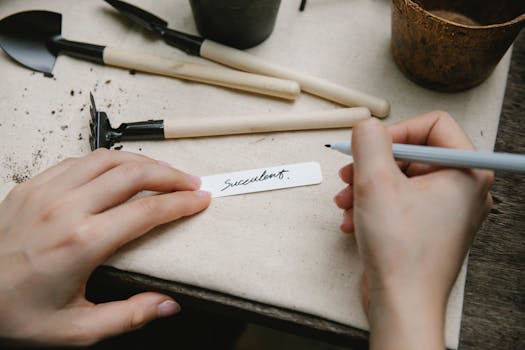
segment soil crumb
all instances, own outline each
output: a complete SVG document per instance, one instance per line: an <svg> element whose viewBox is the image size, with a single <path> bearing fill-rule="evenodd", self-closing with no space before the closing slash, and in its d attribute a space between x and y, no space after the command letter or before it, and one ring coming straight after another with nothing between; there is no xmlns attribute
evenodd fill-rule
<svg viewBox="0 0 525 350"><path fill-rule="evenodd" d="M28 165L22 165L17 163L10 157L4 158L2 166L6 171L6 175L3 180L3 181L7 182L12 181L18 184L22 183L28 180L32 177L32 171ZM39 162L41 158L41 153L36 156L33 153L33 165Z"/></svg>
<svg viewBox="0 0 525 350"><path fill-rule="evenodd" d="M15 183L20 184L24 182L25 182L30 179L30 176L28 174L24 174L16 173L17 174L13 174L11 178Z"/></svg>

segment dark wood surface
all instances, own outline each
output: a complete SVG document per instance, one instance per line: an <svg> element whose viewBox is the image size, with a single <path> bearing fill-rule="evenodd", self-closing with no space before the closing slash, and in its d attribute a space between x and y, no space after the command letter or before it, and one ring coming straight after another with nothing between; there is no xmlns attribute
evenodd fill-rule
<svg viewBox="0 0 525 350"><path fill-rule="evenodd" d="M525 349L525 175L497 172L492 192L494 200L494 206L487 220L477 236L471 251L466 285L460 343L460 349ZM525 31L522 32L515 43L495 149L497 151L525 153Z"/></svg>
<svg viewBox="0 0 525 350"><path fill-rule="evenodd" d="M494 206L487 220L478 234L471 251L467 276L460 342L460 349L525 349L525 176L504 172L498 172L493 187ZM246 322L257 323L277 329L308 336L356 349L367 348L367 332L316 317L215 292L178 283L127 272L108 267L101 267L93 275L87 292L93 300L101 301L128 296L139 291L155 290L170 294L180 302L186 312L200 315L202 323L206 318L218 324ZM525 31L516 40L495 149L501 151L525 153ZM215 350L221 347L215 342Z"/></svg>

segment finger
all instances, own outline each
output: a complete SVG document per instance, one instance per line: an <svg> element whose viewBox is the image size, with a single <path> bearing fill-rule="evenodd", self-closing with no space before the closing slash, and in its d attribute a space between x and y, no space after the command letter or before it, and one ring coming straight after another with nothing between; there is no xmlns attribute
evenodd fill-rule
<svg viewBox="0 0 525 350"><path fill-rule="evenodd" d="M481 186L481 190L484 192L488 193L494 181L495 174L494 171L490 170L475 170L473 172L478 182Z"/></svg>
<svg viewBox="0 0 525 350"><path fill-rule="evenodd" d="M458 123L448 113L441 111L434 111L420 116L402 121L389 126L388 129L393 139L393 143L399 143L423 145L461 149L474 149L473 144Z"/></svg>
<svg viewBox="0 0 525 350"><path fill-rule="evenodd" d="M49 188L58 193L62 193L73 188L83 185L111 169L127 162L147 162L154 163L158 161L141 155L120 151L110 151L106 149L98 149L87 156L79 160L75 166L70 168L67 172L62 174L65 176L56 177L47 183Z"/></svg>
<svg viewBox="0 0 525 350"><path fill-rule="evenodd" d="M411 163L408 163L405 169L404 173L409 177L421 176L443 169L443 167L436 165L420 163L415 163L409 162Z"/></svg>
<svg viewBox="0 0 525 350"><path fill-rule="evenodd" d="M358 184L359 179L359 188L363 189L367 183L374 182L380 184L392 176L392 174L401 174L397 164L393 158L391 137L384 126L376 119L373 118L360 123L354 128L352 140L352 153L354 160L353 168L354 178L354 184ZM354 191L359 190L354 187ZM379 179L379 181L374 180Z"/></svg>
<svg viewBox="0 0 525 350"><path fill-rule="evenodd" d="M104 173L90 182L75 190L72 197L76 199L72 202L78 202L82 206L84 211L91 213L98 213L114 206L122 203L132 197L139 192L146 190L162 192L183 191L190 191L199 189L200 185L200 179L196 177L157 162L140 162L132 161L121 164Z"/></svg>
<svg viewBox="0 0 525 350"><path fill-rule="evenodd" d="M348 164L339 170L339 176L343 182L349 184L352 182L353 176L353 164Z"/></svg>
<svg viewBox="0 0 525 350"><path fill-rule="evenodd" d="M205 209L210 203L210 193L203 191L182 191L145 197L126 203L97 215L91 219L82 234L91 236L95 242L95 249L100 255L100 260L104 260L122 245L142 235L156 226L176 220L180 218L192 215Z"/></svg>
<svg viewBox="0 0 525 350"><path fill-rule="evenodd" d="M427 145L450 148L460 149L475 150L474 146L459 124L448 113L441 111L435 111L420 116L391 125L388 129L392 135L394 142ZM490 187L493 179L493 174L485 170L463 170L475 176L482 187ZM417 165L409 171L412 176L417 175L423 175L441 169L426 165Z"/></svg>
<svg viewBox="0 0 525 350"><path fill-rule="evenodd" d="M345 232L346 233L352 233L355 231L355 227L354 223L353 214L354 213L353 208L346 210L343 215L343 222L340 226L341 231Z"/></svg>
<svg viewBox="0 0 525 350"><path fill-rule="evenodd" d="M21 210L21 208L25 208L27 213L30 204L34 207L39 207L41 203L35 198L35 192L40 187L44 187L45 192L47 188L46 183L52 179L66 171L74 165L78 158L68 158L49 168L25 182L16 186L9 192L4 201L0 202L0 211L5 212L4 219L8 219ZM44 202L48 203L50 197L46 197Z"/></svg>
<svg viewBox="0 0 525 350"><path fill-rule="evenodd" d="M145 293L137 294L126 300L104 303L88 307L77 307L65 310L62 319L66 323L62 328L66 334L63 336L68 345L84 346L89 345L108 337L135 330L158 318L170 316L180 311L180 306L168 296L157 293L147 292Z"/></svg>
<svg viewBox="0 0 525 350"><path fill-rule="evenodd" d="M334 197L334 201L337 206L342 209L349 209L353 207L353 190L351 186L347 186L346 188L341 191Z"/></svg>
<svg viewBox="0 0 525 350"><path fill-rule="evenodd" d="M78 162L80 158L67 158L56 164L50 167L34 177L28 182L36 186L41 185L49 181L58 176L69 169L73 166Z"/></svg>

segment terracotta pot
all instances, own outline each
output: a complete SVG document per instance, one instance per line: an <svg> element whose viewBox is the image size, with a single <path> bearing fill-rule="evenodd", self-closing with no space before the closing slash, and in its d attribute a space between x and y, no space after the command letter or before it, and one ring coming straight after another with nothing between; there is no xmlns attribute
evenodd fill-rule
<svg viewBox="0 0 525 350"><path fill-rule="evenodd" d="M519 33L525 22L525 0L393 0L391 48L395 62L405 75L422 86L439 91L461 91L480 84L489 76Z"/></svg>
<svg viewBox="0 0 525 350"><path fill-rule="evenodd" d="M274 27L281 0L190 0L193 14L197 27L203 37L240 49L244 49L255 46L265 40L272 32Z"/></svg>

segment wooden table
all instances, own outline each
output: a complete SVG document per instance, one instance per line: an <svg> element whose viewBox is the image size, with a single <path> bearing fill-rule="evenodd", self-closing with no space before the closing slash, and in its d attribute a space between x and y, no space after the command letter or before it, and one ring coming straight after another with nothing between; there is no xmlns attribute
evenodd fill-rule
<svg viewBox="0 0 525 350"><path fill-rule="evenodd" d="M494 206L487 220L477 236L470 255L465 295L460 343L460 349L525 349L525 176L510 173L498 172L493 187ZM227 333L222 325L228 326L233 335L238 334L244 322L251 322L298 334L312 337L336 344L343 344L353 349L368 348L367 332L312 316L190 286L106 267L101 267L92 276L87 293L95 302L125 297L140 291L155 290L170 294L182 304L187 316L191 319L187 322L198 328L197 332L206 336L206 324L218 331L212 337ZM525 31L518 38L515 44L495 150L525 153ZM180 324L162 327L168 328L167 335L172 334L185 322L183 315ZM216 338L212 343L219 348ZM191 314L199 316L192 319Z"/></svg>

